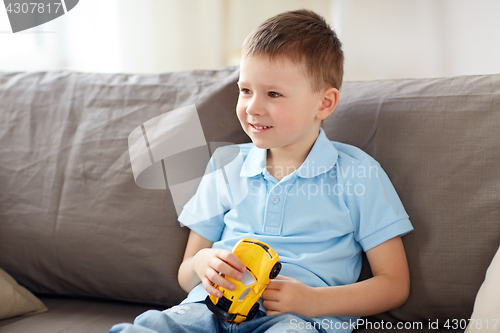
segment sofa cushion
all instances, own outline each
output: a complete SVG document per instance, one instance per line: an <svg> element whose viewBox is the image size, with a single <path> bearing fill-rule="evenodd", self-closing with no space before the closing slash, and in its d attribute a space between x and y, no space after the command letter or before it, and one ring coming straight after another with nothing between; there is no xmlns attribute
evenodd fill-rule
<svg viewBox="0 0 500 333"><path fill-rule="evenodd" d="M156 304L167 306L180 302L186 295L177 282L177 270L182 258L188 231L180 226L169 190L145 190L135 184L131 168L128 147L128 137L132 130L146 121L164 113L191 104L196 105L207 142L245 142L247 137L240 127L235 115L238 69L233 67L218 70L181 72L151 75L93 74L60 71L27 73L0 73L0 159L0 264L18 281L32 291L41 294L87 296Z"/></svg>
<svg viewBox="0 0 500 333"><path fill-rule="evenodd" d="M98 332L107 332L113 325L123 322L133 322L136 316L152 308L160 310L162 309L152 306L141 305L112 301L106 301L91 299L73 299L62 297L50 297L46 296L40 298L50 311L35 316L23 317L18 317L0 321L0 331L3 333L36 332L50 333L59 332L81 333Z"/></svg>
<svg viewBox="0 0 500 333"><path fill-rule="evenodd" d="M35 314L47 311L47 309L43 303L35 296L30 292L20 285L8 274L4 270L0 269L0 320L26 314Z"/></svg>
<svg viewBox="0 0 500 333"><path fill-rule="evenodd" d="M403 237L409 263L411 278L410 298L403 306L377 318L387 320L400 320L423 321L439 319L442 325L449 319L468 319L471 315L476 294L484 278L484 274L500 243L500 130L500 75L490 75L427 79L409 79L344 83L338 108L324 123L325 131L330 139L349 143L361 148L378 160L391 179L412 221L415 231ZM369 276L369 271L365 265L363 277Z"/></svg>

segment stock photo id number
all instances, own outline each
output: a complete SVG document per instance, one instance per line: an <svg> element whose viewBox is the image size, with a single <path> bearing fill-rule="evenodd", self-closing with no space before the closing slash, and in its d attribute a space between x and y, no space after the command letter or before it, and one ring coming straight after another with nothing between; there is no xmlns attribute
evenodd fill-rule
<svg viewBox="0 0 500 333"><path fill-rule="evenodd" d="M13 33L15 33L32 28L53 20L65 14L72 9L78 4L79 0L48 0L34 1L4 0L5 7Z"/></svg>

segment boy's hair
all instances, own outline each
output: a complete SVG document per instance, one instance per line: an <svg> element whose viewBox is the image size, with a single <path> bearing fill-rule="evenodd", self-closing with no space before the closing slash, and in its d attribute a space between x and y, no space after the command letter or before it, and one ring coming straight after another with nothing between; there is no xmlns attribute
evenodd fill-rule
<svg viewBox="0 0 500 333"><path fill-rule="evenodd" d="M290 11L279 14L265 21L244 40L242 51L242 57L250 55L266 55L273 59L277 57L284 57L295 63L304 63L314 91L319 91L326 87L333 87L339 89L342 83L344 58L341 43L324 18L310 10L303 9Z"/></svg>

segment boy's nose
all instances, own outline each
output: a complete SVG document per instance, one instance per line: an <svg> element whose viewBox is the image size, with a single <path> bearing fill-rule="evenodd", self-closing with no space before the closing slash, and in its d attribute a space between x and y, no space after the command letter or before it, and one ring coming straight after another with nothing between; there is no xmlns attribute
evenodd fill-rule
<svg viewBox="0 0 500 333"><path fill-rule="evenodd" d="M247 105L246 112L249 115L262 115L264 112L262 106L255 100L252 101L252 102Z"/></svg>

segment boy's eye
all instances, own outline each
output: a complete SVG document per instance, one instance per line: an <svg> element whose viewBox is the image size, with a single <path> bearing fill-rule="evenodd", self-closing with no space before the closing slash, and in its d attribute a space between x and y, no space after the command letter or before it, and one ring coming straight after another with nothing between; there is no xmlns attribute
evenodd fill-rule
<svg viewBox="0 0 500 333"><path fill-rule="evenodd" d="M279 94L281 93L273 92L269 92L268 95L269 96L273 98L275 98L283 95Z"/></svg>
<svg viewBox="0 0 500 333"><path fill-rule="evenodd" d="M251 92L252 91L246 88L241 88L240 91L244 94L250 94Z"/></svg>

